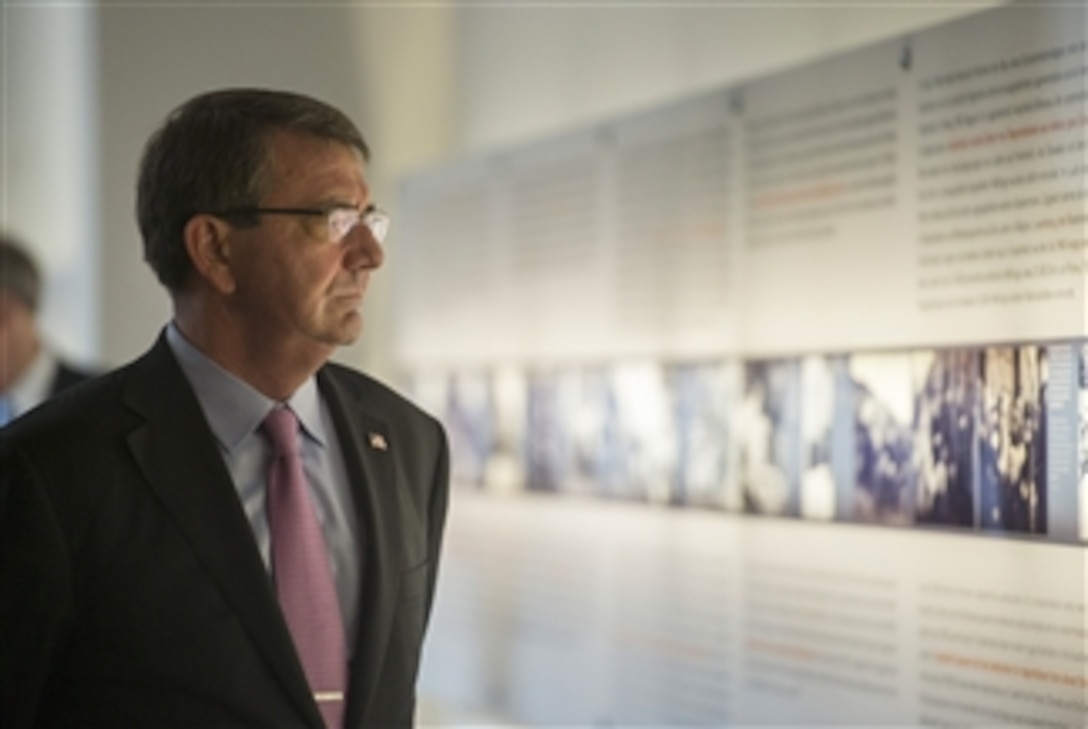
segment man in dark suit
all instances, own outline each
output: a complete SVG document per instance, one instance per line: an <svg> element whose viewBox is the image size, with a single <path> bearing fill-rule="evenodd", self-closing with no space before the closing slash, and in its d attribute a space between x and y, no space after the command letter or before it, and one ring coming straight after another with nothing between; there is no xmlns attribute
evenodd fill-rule
<svg viewBox="0 0 1088 729"><path fill-rule="evenodd" d="M42 277L38 265L27 249L9 235L0 233L0 426L37 405L44 400L92 376L91 372L64 361L44 340L38 325L38 314L42 291Z"/></svg>
<svg viewBox="0 0 1088 729"><path fill-rule="evenodd" d="M175 110L148 143L140 168L137 206L146 259L171 295L175 315L151 349L139 359L43 405L0 434L0 726L352 727L412 725L421 646L433 600L448 494L447 440L439 423L380 383L327 359L362 330L360 308L370 275L382 262L387 217L373 206L364 173L368 150L357 128L340 112L307 96L259 90L228 90L199 95Z"/></svg>

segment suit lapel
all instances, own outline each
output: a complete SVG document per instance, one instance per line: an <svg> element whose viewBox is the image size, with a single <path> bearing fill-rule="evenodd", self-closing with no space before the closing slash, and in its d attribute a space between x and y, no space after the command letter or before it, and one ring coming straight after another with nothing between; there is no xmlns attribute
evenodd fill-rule
<svg viewBox="0 0 1088 729"><path fill-rule="evenodd" d="M196 398L163 336L154 347L135 367L124 396L126 404L144 417L145 423L130 434L128 441L133 455L150 486L252 638L253 643L302 714L315 726L322 725L277 602L267 572L228 472Z"/></svg>
<svg viewBox="0 0 1088 729"><path fill-rule="evenodd" d="M341 442L359 523L362 527L362 570L359 629L351 669L351 686L347 709L349 719L371 705L385 655L400 592L401 566L397 545L402 544L402 510L399 505L392 458L390 450L396 448L386 423L367 412L365 403L340 383L333 370L326 368L318 374L318 383L328 406Z"/></svg>

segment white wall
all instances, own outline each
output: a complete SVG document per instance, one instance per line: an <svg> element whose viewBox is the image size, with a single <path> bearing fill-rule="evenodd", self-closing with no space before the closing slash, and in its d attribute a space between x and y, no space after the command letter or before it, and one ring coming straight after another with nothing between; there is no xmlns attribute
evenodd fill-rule
<svg viewBox="0 0 1088 729"><path fill-rule="evenodd" d="M545 4L476 7L468 4L458 10L456 47L458 66L456 104L459 141L465 148L492 148L548 134L556 130L645 107L702 90L757 76L936 24L1003 3L993 2L941 3L882 2L856 3L804 0L790 3L668 3L637 5L604 2L563 4L550 8Z"/></svg>
<svg viewBox="0 0 1088 729"><path fill-rule="evenodd" d="M88 7L59 7L40 4L1 4L0 9L0 226L25 244L40 263L46 280L41 324L47 338L73 359L88 362L97 358L100 333L97 223L100 211L93 177L97 161L97 98L93 59L95 55L95 13Z"/></svg>

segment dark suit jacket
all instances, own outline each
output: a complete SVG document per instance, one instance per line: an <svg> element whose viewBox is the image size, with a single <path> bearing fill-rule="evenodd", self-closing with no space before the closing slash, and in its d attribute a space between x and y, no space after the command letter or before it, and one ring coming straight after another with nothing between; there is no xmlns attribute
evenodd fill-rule
<svg viewBox="0 0 1088 729"><path fill-rule="evenodd" d="M58 360L55 374L50 387L50 396L58 394L62 391L93 377L94 373L74 367L63 361Z"/></svg>
<svg viewBox="0 0 1088 729"><path fill-rule="evenodd" d="M322 725L243 509L198 402L162 336L149 352L129 365L59 395L0 433L0 726L318 727ZM346 726L408 726L412 723L421 644L431 608L448 495L448 450L440 424L382 385L358 373L330 363L316 376L343 447L363 534L360 629L352 660L346 710Z"/></svg>

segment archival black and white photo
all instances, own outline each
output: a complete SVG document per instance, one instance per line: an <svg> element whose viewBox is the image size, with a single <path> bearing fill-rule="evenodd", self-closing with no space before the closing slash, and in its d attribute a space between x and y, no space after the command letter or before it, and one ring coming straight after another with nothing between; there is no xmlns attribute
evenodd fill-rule
<svg viewBox="0 0 1088 729"><path fill-rule="evenodd" d="M449 378L443 420L446 426L450 448L451 476L453 482L479 488L486 487L487 466L494 447L494 407L489 373L483 370L471 371L454 372Z"/></svg>
<svg viewBox="0 0 1088 729"><path fill-rule="evenodd" d="M980 523L983 528L1038 534L1047 534L1047 467L1045 404L1047 361L1045 347L1036 345L986 348L981 354L983 389L978 431L980 475Z"/></svg>
<svg viewBox="0 0 1088 729"><path fill-rule="evenodd" d="M747 361L744 366L744 388L735 419L738 447L738 473L744 509L748 513L797 516L798 511L798 485L800 455L800 425L799 421L800 391L799 362L793 359L785 360Z"/></svg>
<svg viewBox="0 0 1088 729"><path fill-rule="evenodd" d="M731 430L731 415L740 393L740 367L737 361L681 364L669 367L668 382L676 425L677 452L675 486L675 501L683 505L740 510L741 502L736 476L736 455Z"/></svg>
<svg viewBox="0 0 1088 729"><path fill-rule="evenodd" d="M628 477L619 440L616 395L607 369L603 367L592 367L568 371L562 376L559 391L561 408L568 427L571 463L565 491L601 497L625 496Z"/></svg>
<svg viewBox="0 0 1088 729"><path fill-rule="evenodd" d="M974 467L976 448L976 422L979 412L981 385L980 351L972 348L915 351L912 355L915 381L914 461L916 472L916 522L927 524L970 527L975 524L975 488Z"/></svg>
<svg viewBox="0 0 1088 729"><path fill-rule="evenodd" d="M838 370L841 358L834 356L809 355L801 359L801 447L800 514L803 518L828 521L835 518L837 491L832 460L834 422L837 415L837 396Z"/></svg>
<svg viewBox="0 0 1088 729"><path fill-rule="evenodd" d="M1078 493L1080 509L1079 523L1080 539L1088 542L1088 342L1079 345L1076 360L1076 381L1077 385L1076 394L1077 401L1079 454L1078 465Z"/></svg>
<svg viewBox="0 0 1088 729"><path fill-rule="evenodd" d="M533 491L558 491L567 476L570 446L567 428L562 416L560 398L560 379L558 374L553 372L534 372L528 375L526 403L527 429L526 448L526 489Z"/></svg>
<svg viewBox="0 0 1088 729"><path fill-rule="evenodd" d="M528 489L538 491L558 491L574 494L601 496L602 483L611 479L616 468L610 461L609 434L614 422L613 401L603 369L570 369L531 373L528 380L526 465Z"/></svg>
<svg viewBox="0 0 1088 729"><path fill-rule="evenodd" d="M609 395L613 398L604 446L600 485L604 495L660 503L672 502L677 459L677 428L671 408L664 366L658 362L631 361L618 363L609 369Z"/></svg>
<svg viewBox="0 0 1088 729"><path fill-rule="evenodd" d="M914 396L911 356L906 352L854 354L850 356L848 366L850 386L853 391L854 413L855 420L853 517L858 521L901 525L912 524L914 511L915 469L913 456L914 438Z"/></svg>
<svg viewBox="0 0 1088 729"><path fill-rule="evenodd" d="M527 411L528 386L524 370L515 367L505 366L496 368L492 376L492 391L494 420L492 441L493 445L492 452L486 466L484 477L488 490L497 493L511 493L525 489L527 476L526 471Z"/></svg>

